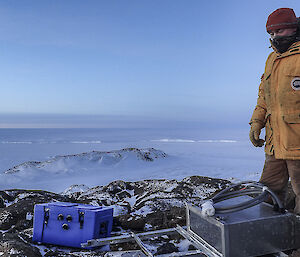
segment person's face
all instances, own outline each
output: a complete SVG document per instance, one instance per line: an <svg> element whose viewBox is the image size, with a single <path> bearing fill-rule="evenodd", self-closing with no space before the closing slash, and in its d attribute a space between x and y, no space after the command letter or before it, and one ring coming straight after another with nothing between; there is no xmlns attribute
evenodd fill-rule
<svg viewBox="0 0 300 257"><path fill-rule="evenodd" d="M271 39L273 39L277 36L290 36L294 34L297 30L296 28L287 28L283 29L279 29L270 31L269 33L271 37Z"/></svg>

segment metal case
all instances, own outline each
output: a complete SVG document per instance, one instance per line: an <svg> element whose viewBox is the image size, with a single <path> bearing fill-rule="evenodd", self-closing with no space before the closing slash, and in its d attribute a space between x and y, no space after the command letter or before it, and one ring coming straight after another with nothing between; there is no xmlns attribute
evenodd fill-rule
<svg viewBox="0 0 300 257"><path fill-rule="evenodd" d="M273 207L265 203L264 203L239 211L226 214L217 214L212 217L206 217L202 216L200 208L192 206L187 206L188 231L192 233L205 246L212 256L236 257L257 256L280 252L286 250L300 248L300 224L299 217L290 213L283 214L273 211ZM241 202L250 199L244 196L217 203L218 206L225 206L229 204Z"/></svg>
<svg viewBox="0 0 300 257"><path fill-rule="evenodd" d="M81 248L81 243L85 242L88 240L96 238L101 238L109 236L111 232L113 219L113 209L109 207L99 207L74 203L54 202L53 203L37 204L34 209L33 240L37 242L54 244L58 245L76 247Z"/></svg>

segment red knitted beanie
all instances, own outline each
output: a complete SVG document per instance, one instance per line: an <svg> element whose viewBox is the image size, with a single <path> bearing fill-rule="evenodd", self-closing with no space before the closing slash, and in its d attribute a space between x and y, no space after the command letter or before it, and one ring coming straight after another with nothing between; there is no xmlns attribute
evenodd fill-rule
<svg viewBox="0 0 300 257"><path fill-rule="evenodd" d="M298 24L297 23L297 19L293 9L287 8L279 8L269 15L266 25L267 32L268 32L279 29L288 28L296 28Z"/></svg>

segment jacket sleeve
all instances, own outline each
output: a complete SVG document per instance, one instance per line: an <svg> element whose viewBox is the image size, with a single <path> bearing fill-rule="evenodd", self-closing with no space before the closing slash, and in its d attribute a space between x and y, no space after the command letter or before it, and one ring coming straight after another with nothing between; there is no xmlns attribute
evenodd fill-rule
<svg viewBox="0 0 300 257"><path fill-rule="evenodd" d="M263 79L264 75L262 75L261 82L259 88L257 103L257 104L254 110L249 124L251 125L254 123L258 123L255 125L260 125L262 129L265 125L265 118L267 110L265 101L264 90L264 84Z"/></svg>

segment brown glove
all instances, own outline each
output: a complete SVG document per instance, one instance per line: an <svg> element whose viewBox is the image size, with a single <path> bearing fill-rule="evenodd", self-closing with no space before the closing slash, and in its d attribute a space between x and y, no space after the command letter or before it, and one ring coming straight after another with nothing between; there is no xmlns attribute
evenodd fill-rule
<svg viewBox="0 0 300 257"><path fill-rule="evenodd" d="M264 140L259 138L259 136L261 132L262 127L261 124L260 124L256 122L251 124L251 127L249 135L250 140L255 147L261 147L263 146L265 141Z"/></svg>

